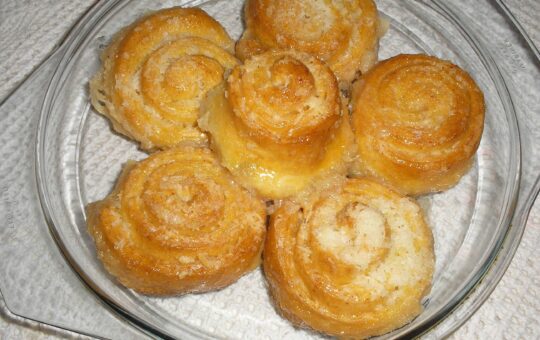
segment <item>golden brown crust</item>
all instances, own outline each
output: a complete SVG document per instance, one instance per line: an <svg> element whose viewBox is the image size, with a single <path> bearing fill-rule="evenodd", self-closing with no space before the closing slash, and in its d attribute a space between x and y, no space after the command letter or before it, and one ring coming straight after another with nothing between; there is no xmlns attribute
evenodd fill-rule
<svg viewBox="0 0 540 340"><path fill-rule="evenodd" d="M416 195L444 190L456 184L464 173L471 167L473 157L480 142L483 129L485 105L482 93L472 78L463 70L449 62L425 55L399 55L380 63L369 72L355 85L352 102L352 124L359 153L359 161L354 172L374 176L404 194Z"/></svg>
<svg viewBox="0 0 540 340"><path fill-rule="evenodd" d="M206 143L206 136L196 126L201 98L212 88L222 82L225 71L235 66L238 62L233 55L233 42L220 24L200 9L192 8L170 8L161 10L144 17L121 31L102 55L102 68L94 77L90 84L92 103L95 109L111 119L114 129L123 134L140 142L143 149L168 148L187 142L200 145Z"/></svg>
<svg viewBox="0 0 540 340"><path fill-rule="evenodd" d="M272 216L263 255L264 270L275 305L282 315L299 327L309 327L327 334L342 337L364 338L383 334L402 326L413 319L422 309L420 301L430 290L434 265L433 244L431 231L425 223L421 209L415 202L369 179L348 179L338 186L314 193L310 198L300 203L284 202Z"/></svg>
<svg viewBox="0 0 540 340"><path fill-rule="evenodd" d="M138 163L130 163L125 169L114 191L104 200L90 204L87 209L89 231L95 241L99 257L108 271L125 286L145 294L158 295L170 295L215 290L233 283L241 276L258 266L265 234L265 207L263 202L233 182L230 176L207 149L183 147L156 153Z"/></svg>
<svg viewBox="0 0 540 340"><path fill-rule="evenodd" d="M321 175L336 172L345 173L352 143L352 137L345 107L342 102L336 80L330 69L318 59L306 53L291 51L269 51L247 60L245 64L234 69L227 80L227 87L219 87L209 93L202 106L202 116L198 124L211 134L213 147L220 155L222 163L245 185L256 189L267 198L282 198L295 194Z"/></svg>
<svg viewBox="0 0 540 340"><path fill-rule="evenodd" d="M309 53L327 62L340 81L350 83L355 77L358 71L366 72L377 61L378 41L383 29L378 17L377 9L373 0L333 1L265 0L247 0L245 7L246 30L236 47L237 56L242 60L268 49L277 49L289 48Z"/></svg>

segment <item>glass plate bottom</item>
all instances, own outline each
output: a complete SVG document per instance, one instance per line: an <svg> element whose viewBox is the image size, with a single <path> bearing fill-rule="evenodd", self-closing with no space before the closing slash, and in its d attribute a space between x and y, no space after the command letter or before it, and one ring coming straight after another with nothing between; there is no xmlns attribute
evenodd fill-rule
<svg viewBox="0 0 540 340"><path fill-rule="evenodd" d="M279 338L293 339L319 336L313 333L296 329L276 314L270 302L260 270L247 275L238 282L218 292L163 299L145 297L121 287L105 271L97 259L92 241L86 231L84 208L88 203L103 198L111 189L124 163L128 160L147 157L133 143L113 133L107 121L91 109L88 98L88 80L99 69L99 53L115 32L149 10L182 4L178 1L138 2L117 1L101 5L81 28L69 38L64 55L50 85L42 112L37 145L38 177L45 213L52 223L52 231L73 267L96 293L151 330L176 337ZM395 336L423 332L438 322L451 311L480 279L497 254L507 231L515 202L520 160L518 132L512 104L501 78L487 52L470 37L437 2L400 2L381 1L378 8L390 21L390 29L381 41L380 59L384 59L399 53L425 53L451 60L470 72L484 91L488 110L485 130L474 167L454 189L420 198L434 232L437 262L433 288L422 314L410 324L390 335ZM223 1L187 1L186 5L199 5L224 25L233 38L238 38L242 31L241 18L242 1Z"/></svg>

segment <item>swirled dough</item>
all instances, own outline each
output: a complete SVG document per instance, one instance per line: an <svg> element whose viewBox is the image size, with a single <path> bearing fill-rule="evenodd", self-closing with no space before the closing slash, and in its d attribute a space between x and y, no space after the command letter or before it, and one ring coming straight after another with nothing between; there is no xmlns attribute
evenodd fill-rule
<svg viewBox="0 0 540 340"><path fill-rule="evenodd" d="M434 264L432 235L424 220L422 211L413 199L405 197L369 179L345 179L337 184L316 192L299 202L285 201L272 216L264 250L264 270L275 305L282 315L298 326L311 328L327 334L347 338L365 338L386 333L402 326L413 319L422 309L421 300L430 290Z"/></svg>
<svg viewBox="0 0 540 340"><path fill-rule="evenodd" d="M360 80L353 91L352 107L352 123L359 154L359 161L356 165L356 173L374 176L404 194L416 195L444 190L456 184L462 176L470 167L482 135L485 109L483 95L473 79L463 70L449 62L425 55L399 55L378 64Z"/></svg>
<svg viewBox="0 0 540 340"><path fill-rule="evenodd" d="M215 290L235 282L239 277L255 268L259 263L266 230L265 224L266 216L264 202L235 183L226 170L222 168L208 149L183 147L155 153L148 158L138 163L133 162L126 167L114 191L104 200L90 204L87 209L89 231L95 242L99 257L106 269L125 286L145 294L158 295L168 295Z"/></svg>
<svg viewBox="0 0 540 340"><path fill-rule="evenodd" d="M327 62L339 80L349 83L354 79L358 71L365 72L376 63L378 51L378 41L384 29L379 19L375 3L371 0L355 0L351 1L337 0L314 0L310 1L294 0L247 0L245 7L246 30L236 47L236 53L242 60L266 50L276 48L288 48L309 53Z"/></svg>
<svg viewBox="0 0 540 340"><path fill-rule="evenodd" d="M170 8L158 11L142 18L121 31L102 55L102 68L94 77L90 84L92 103L95 109L110 119L115 130L141 143L141 147L148 150L169 148L185 143L198 145L206 143L206 136L196 126L201 98L211 89L222 82L226 71L237 65L238 61L232 54L234 43L220 24L201 10L196 8Z"/></svg>
<svg viewBox="0 0 540 340"><path fill-rule="evenodd" d="M281 198L294 195L320 177L332 173L345 173L352 150L352 139L347 110L342 101L335 77L329 68L321 61L307 53L291 51L269 51L247 60L244 65L236 67L228 78L226 86L219 87L209 93L202 106L202 116L198 124L211 135L213 147L220 156L223 165L230 170L243 185L257 189L265 198Z"/></svg>

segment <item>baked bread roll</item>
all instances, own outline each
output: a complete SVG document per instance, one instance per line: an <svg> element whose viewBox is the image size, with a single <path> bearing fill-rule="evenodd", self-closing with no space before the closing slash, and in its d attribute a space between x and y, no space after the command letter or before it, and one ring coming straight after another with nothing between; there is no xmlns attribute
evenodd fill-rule
<svg viewBox="0 0 540 340"><path fill-rule="evenodd" d="M267 198L283 198L297 193L318 177L337 172L345 174L352 149L352 136L345 106L342 102L335 77L329 68L317 58L306 53L291 51L269 51L247 60L244 65L236 67L228 78L226 86L218 87L209 93L202 106L202 115L198 125L211 134L212 146L220 156L222 164L231 171L243 185L257 189L260 194Z"/></svg>
<svg viewBox="0 0 540 340"><path fill-rule="evenodd" d="M351 82L355 77L358 71L365 72L376 63L378 51L378 41L384 29L379 19L376 5L372 0L334 1L272 0L246 0L245 15L246 30L236 47L237 56L242 60L266 50L276 48L280 49L288 48L309 53L327 62L340 81Z"/></svg>
<svg viewBox="0 0 540 340"><path fill-rule="evenodd" d="M318 192L301 202L285 201L272 216L264 250L264 270L276 308L286 318L299 327L308 327L326 334L347 338L365 338L386 333L405 325L422 311L421 299L429 293L434 267L434 260L432 234L426 224L421 210L414 200L403 196L369 179L344 179L342 183Z"/></svg>
<svg viewBox="0 0 540 340"><path fill-rule="evenodd" d="M359 161L355 167L355 173L374 176L404 194L417 195L444 190L454 186L471 165L482 135L485 109L483 95L473 79L463 70L449 62L425 55L399 55L378 64L354 86L352 104L352 123L359 154Z"/></svg>
<svg viewBox="0 0 540 340"><path fill-rule="evenodd" d="M89 231L96 244L98 256L106 268L123 285L144 294L157 295L173 295L194 292L204 292L222 288L234 282L241 276L259 265L265 232L265 206L263 202L233 182L226 170L222 168L208 149L183 147L155 153L143 161L130 163L125 169L112 193L103 200L89 205L87 209Z"/></svg>
<svg viewBox="0 0 540 340"><path fill-rule="evenodd" d="M121 31L102 55L102 68L94 77L90 84L91 99L95 109L110 119L115 130L120 133L141 143L143 149L164 149L185 143L199 145L206 143L206 136L196 126L201 98L212 88L222 82L225 71L235 66L239 62L233 55L234 44L222 26L202 10L194 8L170 8L155 12L139 20Z"/></svg>

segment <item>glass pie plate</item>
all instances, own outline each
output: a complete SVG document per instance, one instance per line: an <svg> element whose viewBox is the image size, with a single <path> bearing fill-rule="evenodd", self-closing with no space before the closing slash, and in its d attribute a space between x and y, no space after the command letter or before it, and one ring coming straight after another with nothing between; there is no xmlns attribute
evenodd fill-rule
<svg viewBox="0 0 540 340"><path fill-rule="evenodd" d="M86 229L85 206L109 193L123 166L130 159L142 159L147 156L133 143L113 132L107 120L93 110L89 102L88 81L100 66L99 55L115 32L149 11L172 6L199 6L220 22L235 40L242 31L242 0L186 1L135 1L117 0L97 3L79 22L53 57L54 64L43 101L36 135L35 156L35 172L39 201L53 237L69 264L92 291L133 326L153 335L178 338L284 338L288 339L321 338L319 334L294 328L277 314L270 302L261 271L257 270L243 277L236 283L218 292L167 298L155 298L143 296L121 286L104 269L97 257L94 245ZM490 294L507 267L519 243L529 209L538 191L538 155L532 146L538 139L535 115L524 111L520 100L528 91L517 90L523 80L515 77L518 72L526 74L512 54L530 56L522 45L512 45L519 36L511 35L503 41L497 31L482 29L481 21L495 5L480 1L485 10L472 11L473 1L461 1L459 6L442 1L377 1L380 12L391 24L381 41L380 60L401 53L425 53L453 61L471 74L484 92L487 108L484 134L473 167L457 186L445 192L421 197L419 201L425 210L435 238L436 269L431 292L424 302L424 311L410 323L381 338L408 338L420 335L435 338L445 337L466 321ZM494 54L487 41L500 43L502 54Z"/></svg>

